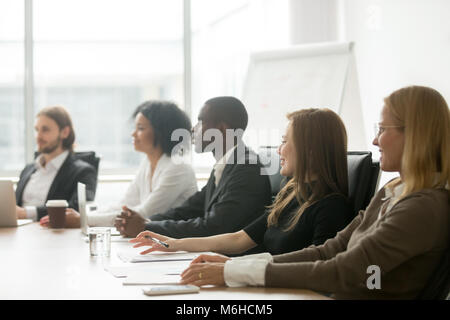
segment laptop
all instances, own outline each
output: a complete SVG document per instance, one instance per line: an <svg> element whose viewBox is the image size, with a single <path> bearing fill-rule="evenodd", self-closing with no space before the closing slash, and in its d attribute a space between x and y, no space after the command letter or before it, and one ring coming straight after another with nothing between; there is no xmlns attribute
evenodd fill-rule
<svg viewBox="0 0 450 320"><path fill-rule="evenodd" d="M78 205L79 212L80 216L80 225L81 231L83 234L87 234L87 222L86 201L86 188L85 184L78 182L77 185Z"/></svg>
<svg viewBox="0 0 450 320"><path fill-rule="evenodd" d="M17 219L16 210L16 201L15 194L13 186L13 182L9 180L0 180L0 227L15 227L34 222L32 219Z"/></svg>
<svg viewBox="0 0 450 320"><path fill-rule="evenodd" d="M78 182L77 185L78 203L80 218L80 224L81 232L86 235L88 234L88 226L87 211L86 192L86 188L85 184ZM120 236L120 232L114 227L109 228L111 229L111 235L113 236Z"/></svg>

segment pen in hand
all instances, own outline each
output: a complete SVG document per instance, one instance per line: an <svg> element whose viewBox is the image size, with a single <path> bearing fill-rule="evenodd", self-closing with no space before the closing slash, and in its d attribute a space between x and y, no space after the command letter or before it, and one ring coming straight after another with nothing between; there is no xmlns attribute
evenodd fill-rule
<svg viewBox="0 0 450 320"><path fill-rule="evenodd" d="M152 237L148 235L145 235L144 238L148 239L161 245L165 247L165 248L169 248L169 245L167 243L163 242L158 239Z"/></svg>

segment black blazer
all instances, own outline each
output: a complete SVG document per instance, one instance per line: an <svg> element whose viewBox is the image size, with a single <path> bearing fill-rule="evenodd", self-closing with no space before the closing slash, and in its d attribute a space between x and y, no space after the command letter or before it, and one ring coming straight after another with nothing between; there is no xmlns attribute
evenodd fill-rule
<svg viewBox="0 0 450 320"><path fill-rule="evenodd" d="M235 159L232 164L227 163L217 187L215 187L214 171L212 171L208 181L201 191L195 193L180 206L169 210L164 213L154 215L150 217L151 222L147 223L146 229L158 233L175 238L208 236L225 233L240 231L251 222L264 213L265 207L271 203L271 186L267 175L261 174L262 166L256 154L245 147L245 153L238 157L236 150L230 159ZM257 160L256 164L249 164L250 157Z"/></svg>
<svg viewBox="0 0 450 320"><path fill-rule="evenodd" d="M95 168L84 161L75 158L70 152L69 154L56 175L52 183L47 196L47 200L64 199L68 201L70 208L78 209L77 182L85 183L86 187L86 201L93 201L95 197L95 192L97 181L97 173ZM20 179L17 184L16 193L16 199L17 205L22 206L22 200L23 192L31 176L36 171L35 162L27 165L20 174ZM38 220L47 214L47 210L44 203L43 205L37 207L37 214Z"/></svg>

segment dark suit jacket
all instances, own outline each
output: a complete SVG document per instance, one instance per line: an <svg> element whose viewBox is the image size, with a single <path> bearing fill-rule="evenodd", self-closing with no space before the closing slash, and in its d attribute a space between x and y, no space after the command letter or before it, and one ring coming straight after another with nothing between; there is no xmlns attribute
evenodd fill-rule
<svg viewBox="0 0 450 320"><path fill-rule="evenodd" d="M238 157L236 150L230 159L234 159L233 164L227 163L217 187L215 187L215 179L213 170L205 187L185 201L181 206L171 209L164 213L154 215L150 217L151 222L147 223L146 229L157 233L176 238L209 236L219 234L239 231L264 213L265 207L271 203L271 189L268 176L261 173L262 166L258 159L257 164L249 164L249 156L257 160L257 155L245 147L245 153Z"/></svg>
<svg viewBox="0 0 450 320"><path fill-rule="evenodd" d="M86 201L93 201L95 197L95 192L97 180L97 173L95 168L84 161L77 159L70 153L60 168L52 183L47 196L47 200L64 199L68 201L70 208L78 209L77 182L85 183L86 187ZM27 165L21 173L19 182L17 183L16 194L16 199L17 205L22 206L22 198L24 190L31 176L36 171L35 162ZM47 214L47 210L44 203L43 205L37 207L38 220Z"/></svg>

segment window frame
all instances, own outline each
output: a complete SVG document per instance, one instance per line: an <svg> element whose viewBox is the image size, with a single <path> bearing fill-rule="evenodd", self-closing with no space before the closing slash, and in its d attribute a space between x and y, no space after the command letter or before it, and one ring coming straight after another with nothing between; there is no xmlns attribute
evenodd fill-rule
<svg viewBox="0 0 450 320"><path fill-rule="evenodd" d="M33 0L24 0L24 23L25 27L24 42L24 87L23 92L24 96L25 138L24 144L25 152L25 163L31 163L34 159L35 145L34 130L34 90L35 86L34 81L34 68L33 63L34 59L33 36ZM183 57L184 103L185 111L190 118L192 118L191 96L192 98L191 53L191 0L182 0L183 10ZM138 167L124 168L104 169L100 169L99 176L99 181L109 181L113 182L130 181L133 177ZM21 170L0 170L0 179L9 179L17 182Z"/></svg>

